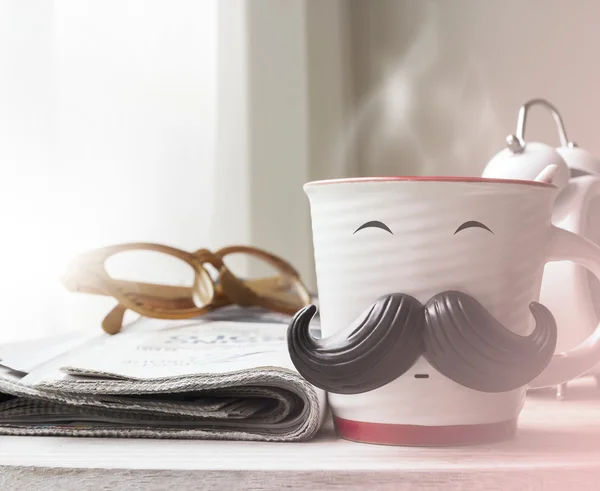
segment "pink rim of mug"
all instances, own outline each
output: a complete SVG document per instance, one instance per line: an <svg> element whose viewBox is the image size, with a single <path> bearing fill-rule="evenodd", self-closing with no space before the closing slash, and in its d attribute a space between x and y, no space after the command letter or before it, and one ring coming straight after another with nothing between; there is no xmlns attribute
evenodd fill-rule
<svg viewBox="0 0 600 491"><path fill-rule="evenodd" d="M545 188L557 188L554 184L537 181L499 178L467 177L450 176L393 176L389 177L368 177L344 178L320 180L307 182L304 187L320 185L352 183L375 182L440 182L463 183L482 183L505 184L515 184L533 186Z"/></svg>

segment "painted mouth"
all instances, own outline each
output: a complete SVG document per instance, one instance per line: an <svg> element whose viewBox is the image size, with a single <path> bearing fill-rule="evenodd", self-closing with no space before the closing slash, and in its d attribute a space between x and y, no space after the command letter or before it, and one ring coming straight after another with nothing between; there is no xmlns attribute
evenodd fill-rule
<svg viewBox="0 0 600 491"><path fill-rule="evenodd" d="M424 379L429 378L429 374L416 374L415 373L414 378Z"/></svg>

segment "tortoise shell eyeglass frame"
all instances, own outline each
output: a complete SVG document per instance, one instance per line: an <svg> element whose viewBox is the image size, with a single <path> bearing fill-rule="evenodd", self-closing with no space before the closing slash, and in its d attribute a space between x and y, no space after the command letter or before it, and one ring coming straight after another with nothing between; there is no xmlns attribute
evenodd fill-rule
<svg viewBox="0 0 600 491"><path fill-rule="evenodd" d="M245 307L258 306L281 313L292 315L312 301L310 295L296 270L286 261L266 251L250 246L229 246L213 252L207 249L200 249L192 253L165 245L150 243L126 243L97 249L81 254L72 261L61 279L68 291L111 296L119 302L102 321L102 328L106 333L115 334L121 330L125 311L129 309L143 316L164 319L184 319L198 316L228 305L235 304ZM170 255L187 263L194 270L194 281L192 287L148 283L115 279L108 275L104 264L111 256L126 251L152 251ZM224 259L227 255L240 253L260 259L276 269L280 275L259 279L243 280L234 275L225 264ZM210 265L219 273L215 281L205 266Z"/></svg>

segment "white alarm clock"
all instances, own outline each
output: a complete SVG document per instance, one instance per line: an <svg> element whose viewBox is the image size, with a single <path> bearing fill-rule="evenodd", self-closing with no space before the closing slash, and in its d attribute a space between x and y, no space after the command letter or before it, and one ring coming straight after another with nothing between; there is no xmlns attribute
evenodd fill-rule
<svg viewBox="0 0 600 491"><path fill-rule="evenodd" d="M520 108L516 133L506 138L507 147L494 156L484 169L483 177L507 178L553 182L560 190L555 201L552 219L553 224L600 244L600 160L568 140L562 119L556 108L545 99L531 99ZM592 333L600 320L600 284L581 266L569 261L556 261L545 266L539 301L549 308L556 318L558 329L557 352L564 352L578 345ZM556 148L541 142L525 142L524 135L527 112L533 105L541 105L550 110L558 128L561 145ZM586 375L594 376L600 388L600 363ZM567 383L557 387L557 397L562 400L566 395Z"/></svg>

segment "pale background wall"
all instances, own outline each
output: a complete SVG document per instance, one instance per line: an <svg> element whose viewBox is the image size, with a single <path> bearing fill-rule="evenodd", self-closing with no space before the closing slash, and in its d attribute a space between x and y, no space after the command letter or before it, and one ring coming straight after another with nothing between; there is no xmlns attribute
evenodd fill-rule
<svg viewBox="0 0 600 491"><path fill-rule="evenodd" d="M565 121L570 138L596 154L600 154L600 141L597 130L600 113L600 98L596 95L600 82L599 55L600 41L597 20L600 16L600 3L592 1L568 2L561 0L419 0L379 0L371 1L351 0L354 71L358 102L357 109L358 154L361 174L479 174L491 156L503 147L505 137L514 131L518 110L522 103L533 97L545 97L557 105ZM531 111L526 136L558 144L552 121L548 114L539 109Z"/></svg>
<svg viewBox="0 0 600 491"><path fill-rule="evenodd" d="M94 326L112 303L109 299L67 294L57 280L70 256L94 246L127 241L158 241L189 249L218 244L219 238L209 233L213 219L213 178L216 151L217 37L217 2L211 1L196 2L188 0L78 1L64 0L25 2L1 1L0 52L0 94L10 103L1 104L0 160L3 169L9 169L2 211L4 227L10 242L2 244L2 256L10 263L2 299L19 310L9 309L0 331L5 339ZM170 270L164 272L177 282L180 271ZM239 240L247 239L242 229Z"/></svg>
<svg viewBox="0 0 600 491"><path fill-rule="evenodd" d="M600 153L595 125L600 103L594 92L600 81L596 54L600 39L595 23L600 13L598 2L439 0L251 0L125 0L0 0L0 197L2 228L0 294L7 306L0 331L3 341L80 328L94 329L112 301L66 293L55 280L69 258L77 251L108 243L135 240L161 241L188 249L249 242L282 255L296 265L311 287L314 283L308 203L300 187L306 180L353 175L417 174L478 174L514 128L519 105L530 97L547 97L561 109L570 137L596 154ZM537 111L531 114L528 137L558 142L549 116ZM181 281L179 270L163 268L173 281Z"/></svg>
<svg viewBox="0 0 600 491"><path fill-rule="evenodd" d="M161 242L190 250L205 246L212 247L220 239L207 233L214 218L213 180L216 153L217 81L217 7L214 1L195 2L187 0L167 2L161 0L95 1L56 0L54 9L56 94L56 159L53 165L53 192L61 197L57 213L60 235L70 239L57 242L62 252L71 254L101 245L131 241ZM70 327L101 318L113 300L61 293L59 297L65 306L65 323ZM149 264L150 256L126 268L140 278L150 269L149 280L160 271L172 282L190 283L184 266L174 269L172 260Z"/></svg>
<svg viewBox="0 0 600 491"><path fill-rule="evenodd" d="M45 243L53 230L48 225L45 205L48 200L48 174L54 153L55 101L54 65L52 40L54 33L52 2L13 2L1 1L0 7L0 218L2 225L0 232L0 296L2 304L2 321L0 325L0 339L10 339L23 332L38 333L44 330L46 320L53 313L49 303L42 299L50 289L51 259L46 252Z"/></svg>
<svg viewBox="0 0 600 491"><path fill-rule="evenodd" d="M245 0L126 0L39 0L28 2L0 0L0 98L0 161L3 171L2 220L9 242L2 245L2 298L13 306L4 316L0 334L4 341L78 329L96 329L113 300L67 293L57 280L72 255L96 246L127 241L156 241L191 250L240 243L260 246L287 257L302 273L310 287L314 284L308 207L301 187L311 176L311 161L324 154L329 131L340 126L345 98L329 92L337 91L338 51L343 2L337 0L323 4L305 1ZM153 277L147 277L148 261L134 264L122 263L131 275L152 280L160 272L171 282L184 282L184 273L170 262L152 264ZM322 43L330 46L328 53L318 53L322 70L309 76L308 51ZM313 115L311 99L326 97L328 107ZM241 263L239 272L252 272L249 264ZM321 22L311 37L309 23ZM328 16L337 23L330 29Z"/></svg>

